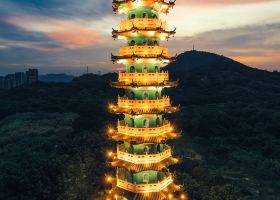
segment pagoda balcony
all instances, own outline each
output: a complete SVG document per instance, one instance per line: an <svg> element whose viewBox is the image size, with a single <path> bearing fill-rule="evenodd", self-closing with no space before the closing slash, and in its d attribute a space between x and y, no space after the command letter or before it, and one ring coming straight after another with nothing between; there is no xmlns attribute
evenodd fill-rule
<svg viewBox="0 0 280 200"><path fill-rule="evenodd" d="M173 179L172 175L169 175L160 182L156 183L148 184L134 184L121 179L117 178L117 187L135 193L153 193L160 192L166 188L173 183Z"/></svg>
<svg viewBox="0 0 280 200"><path fill-rule="evenodd" d="M128 86L133 86L137 87L142 86L156 86L173 87L177 86L178 82L169 81L169 73L167 72L161 72L159 73L119 73L119 75L118 82L113 82L112 85L113 87L122 88Z"/></svg>
<svg viewBox="0 0 280 200"><path fill-rule="evenodd" d="M161 99L153 100L146 99L148 100L131 100L127 98L118 97L118 106L110 105L110 110L115 113L119 114L124 113L148 114L151 113L157 114L158 113L168 113L177 112L179 108L171 106L170 99L169 97L165 96Z"/></svg>
<svg viewBox="0 0 280 200"><path fill-rule="evenodd" d="M118 56L111 54L111 59L113 63L128 65L135 64L135 63L144 64L150 64L159 63L160 68L161 67L164 67L168 65L171 62L176 60L176 57L177 55L173 57L168 57L161 55L155 56L151 56L147 57L135 55L135 54L131 56Z"/></svg>
<svg viewBox="0 0 280 200"><path fill-rule="evenodd" d="M108 136L112 139L116 141L138 142L139 143L162 143L167 140L173 139L177 139L181 137L181 132L176 132L169 121L164 121L163 124L157 127L146 127L140 128L134 127L130 127L126 124L124 120L120 121L118 121L118 123L117 130L111 129L108 132Z"/></svg>
<svg viewBox="0 0 280 200"><path fill-rule="evenodd" d="M119 54L120 55L116 56L112 54L111 58L114 63L123 64L121 63L126 64L129 62L133 61L137 63L151 63L160 61L164 63L170 63L170 62L175 60L177 56L170 56L168 52L168 48L163 47L159 46L124 46L126 47L121 47L119 50Z"/></svg>
<svg viewBox="0 0 280 200"><path fill-rule="evenodd" d="M152 8L160 13L168 14L170 8L173 8L175 4L175 0L173 1L166 2L163 0L115 0L113 1L114 7L113 5L113 10L115 13L128 14L128 11L133 10L140 7L154 7Z"/></svg>
<svg viewBox="0 0 280 200"><path fill-rule="evenodd" d="M126 135L134 137L155 137L164 135L172 132L173 130L173 129L170 122L166 121L165 120L162 126L154 127L140 128L134 127L130 127L125 124L125 121L118 121L118 134Z"/></svg>
<svg viewBox="0 0 280 200"><path fill-rule="evenodd" d="M119 51L119 56L128 57L130 57L134 55L136 56L143 57L157 57L161 55L168 58L171 58L168 53L168 48L163 47L159 46L124 46L126 47L121 47Z"/></svg>
<svg viewBox="0 0 280 200"><path fill-rule="evenodd" d="M119 145L117 151L117 159L128 162L134 164L152 164L159 163L164 160L172 157L172 152L170 147L166 145L164 145L164 149L163 152L155 154L148 154L148 153L143 155L133 154L126 152L124 145Z"/></svg>
<svg viewBox="0 0 280 200"><path fill-rule="evenodd" d="M167 23L161 20L154 18L137 18L133 19L129 19L121 22L120 29L118 30L113 30L112 35L113 33L113 38L117 38L120 36L127 37L131 37L136 35L139 33L144 36L152 36L159 37L162 39L168 39L172 34L173 36L176 32L175 31L176 29L172 31L168 31L167 24Z"/></svg>

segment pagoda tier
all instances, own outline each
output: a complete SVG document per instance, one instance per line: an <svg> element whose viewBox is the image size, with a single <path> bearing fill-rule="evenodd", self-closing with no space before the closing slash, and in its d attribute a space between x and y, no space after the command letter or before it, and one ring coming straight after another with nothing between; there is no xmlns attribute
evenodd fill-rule
<svg viewBox="0 0 280 200"><path fill-rule="evenodd" d="M119 73L119 75L118 82L115 82L111 83L112 88L113 87L120 88L126 88L128 89L132 87L152 87L150 86L157 87L175 87L179 84L178 83L177 81L169 81L169 76L168 72L164 72L150 73L147 72L143 73L139 73L133 72L135 73L130 73L124 72L126 73Z"/></svg>
<svg viewBox="0 0 280 200"><path fill-rule="evenodd" d="M113 3L113 10L115 13L128 14L129 12L130 11L138 8L149 7L154 10L158 12L159 14L161 13L165 13L165 14L169 13L169 9L174 7L175 3L176 0L172 1L166 2L163 0L114 0Z"/></svg>
<svg viewBox="0 0 280 200"><path fill-rule="evenodd" d="M127 151L124 144L122 145L118 145L117 149L117 153L116 158L117 159L124 161L129 162L133 164L139 165L144 164L153 164L161 162L167 159L172 157L172 153L171 149L168 145L164 145L162 150L158 152L153 153L137 154L132 154L132 153Z"/></svg>
<svg viewBox="0 0 280 200"><path fill-rule="evenodd" d="M173 113L179 111L179 107L173 106L171 106L170 99L170 98L166 96L161 99L149 100L151 99L135 100L131 100L127 98L124 98L118 97L118 105L110 105L110 111L117 114L127 113L136 114L148 114Z"/></svg>
<svg viewBox="0 0 280 200"><path fill-rule="evenodd" d="M117 141L136 142L140 142L147 143L151 142L156 143L160 143L169 139L176 139L180 137L181 135L180 133L176 133L175 134L174 129L168 121L164 121L162 125L161 126L153 127L143 127L139 128L135 127L130 127L124 122L126 121L118 121L118 126L116 131L112 130L114 129L109 130L108 135L113 139Z"/></svg>
<svg viewBox="0 0 280 200"><path fill-rule="evenodd" d="M172 184L173 182L173 178L171 174L170 175L165 177L161 182L149 184L138 184L130 183L124 180L121 180L120 177L117 177L117 187L121 188L134 193L138 193L153 192L160 192L165 188Z"/></svg>
<svg viewBox="0 0 280 200"><path fill-rule="evenodd" d="M170 157L168 158L167 158L158 163L148 164L136 164L122 160L115 159L111 164L112 167L124 167L130 171L139 172L147 170L152 170L161 171L161 170L166 168L172 165L174 165L178 163L179 161L179 159L171 157Z"/></svg>
<svg viewBox="0 0 280 200"><path fill-rule="evenodd" d="M112 35L113 38L117 39L140 36L138 35L149 37L154 37L164 39L168 39L172 36L174 36L176 29L172 31L168 31L166 22L163 22L162 20L155 18L135 18L133 19L129 19L122 22L121 21L120 29L118 30L113 30Z"/></svg>

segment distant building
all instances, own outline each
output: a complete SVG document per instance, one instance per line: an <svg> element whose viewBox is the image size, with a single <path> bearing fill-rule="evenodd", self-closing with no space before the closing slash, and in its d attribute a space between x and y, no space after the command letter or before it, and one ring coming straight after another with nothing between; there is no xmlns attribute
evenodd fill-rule
<svg viewBox="0 0 280 200"><path fill-rule="evenodd" d="M14 76L14 81L15 85L13 86L17 87L26 83L27 79L24 72L16 72Z"/></svg>
<svg viewBox="0 0 280 200"><path fill-rule="evenodd" d="M36 82L38 82L38 70L36 69L29 69L26 73L27 83L30 84Z"/></svg>
<svg viewBox="0 0 280 200"><path fill-rule="evenodd" d="M4 77L0 77L0 88L4 88L4 82L5 78Z"/></svg>
<svg viewBox="0 0 280 200"><path fill-rule="evenodd" d="M17 72L13 74L9 74L4 77L0 77L0 88L3 89L9 89L21 86L22 85L30 84L36 82L38 82L38 70L36 69L29 69L29 70L24 73L25 72Z"/></svg>

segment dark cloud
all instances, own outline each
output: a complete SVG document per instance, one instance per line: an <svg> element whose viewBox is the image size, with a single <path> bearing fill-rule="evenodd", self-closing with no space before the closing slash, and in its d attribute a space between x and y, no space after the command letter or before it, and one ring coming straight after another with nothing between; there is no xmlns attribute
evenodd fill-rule
<svg viewBox="0 0 280 200"><path fill-rule="evenodd" d="M23 30L19 28L6 23L0 21L0 27L1 29L0 34L0 38L9 40L18 41L31 41L44 42L45 38L46 39L43 34L29 31L23 31Z"/></svg>
<svg viewBox="0 0 280 200"><path fill-rule="evenodd" d="M84 0L80 1L74 0L8 0L10 1L4 0L0 0L0 12L3 15L13 15L17 16L22 14L37 15L43 15L55 17L66 18L85 18L94 17L98 18L102 17L107 14L111 7L111 1L103 0Z"/></svg>

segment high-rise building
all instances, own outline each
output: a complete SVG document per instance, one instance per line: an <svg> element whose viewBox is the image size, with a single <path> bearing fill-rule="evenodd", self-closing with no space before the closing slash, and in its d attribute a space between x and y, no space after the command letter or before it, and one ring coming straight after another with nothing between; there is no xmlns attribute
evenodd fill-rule
<svg viewBox="0 0 280 200"><path fill-rule="evenodd" d="M166 2L163 0L113 0L113 6L114 12L127 15L128 19L121 22L119 30L113 30L113 39L126 39L127 45L119 49L119 55L112 55L112 62L125 65L125 72L119 73L117 82L112 83L113 87L120 88L125 90L125 95L118 98L118 103L109 106L110 111L116 114L123 114L124 119L117 122L117 129L111 129L108 131L111 138L118 142L116 152L109 152L108 155L112 161L111 164L116 170L115 176L109 176L105 179L112 185L111 189L107 191L107 199L130 200L145 200L186 199L185 195L181 193L182 186L174 184L174 176L168 168L178 162L178 159L173 157L172 147L165 143L170 139L175 139L179 137L181 133L177 133L169 121L165 119L165 114L179 111L177 107L172 105L169 97L164 95L163 89L176 86L177 82L170 81L168 72L161 69L174 60L176 58L169 55L168 49L160 45L160 40L167 40L175 34L175 30L169 32L166 22L160 19L160 14L167 14L171 8L175 5L175 1Z"/></svg>
<svg viewBox="0 0 280 200"><path fill-rule="evenodd" d="M29 69L26 73L27 83L30 84L36 82L38 82L38 70L36 69Z"/></svg>
<svg viewBox="0 0 280 200"><path fill-rule="evenodd" d="M4 77L0 77L0 89L3 88L4 88L5 78Z"/></svg>
<svg viewBox="0 0 280 200"><path fill-rule="evenodd" d="M26 79L25 73L23 72L16 72L14 75L15 79L14 80L14 87L17 87L22 85L26 83L27 80Z"/></svg>
<svg viewBox="0 0 280 200"><path fill-rule="evenodd" d="M25 72L17 72L13 74L9 74L4 77L0 77L0 89L9 89L21 86L26 84L30 84L36 82L38 82L38 70L36 69L29 69L29 70L24 73Z"/></svg>
<svg viewBox="0 0 280 200"><path fill-rule="evenodd" d="M15 74L9 74L5 76L4 88L9 89L16 87L15 86Z"/></svg>

